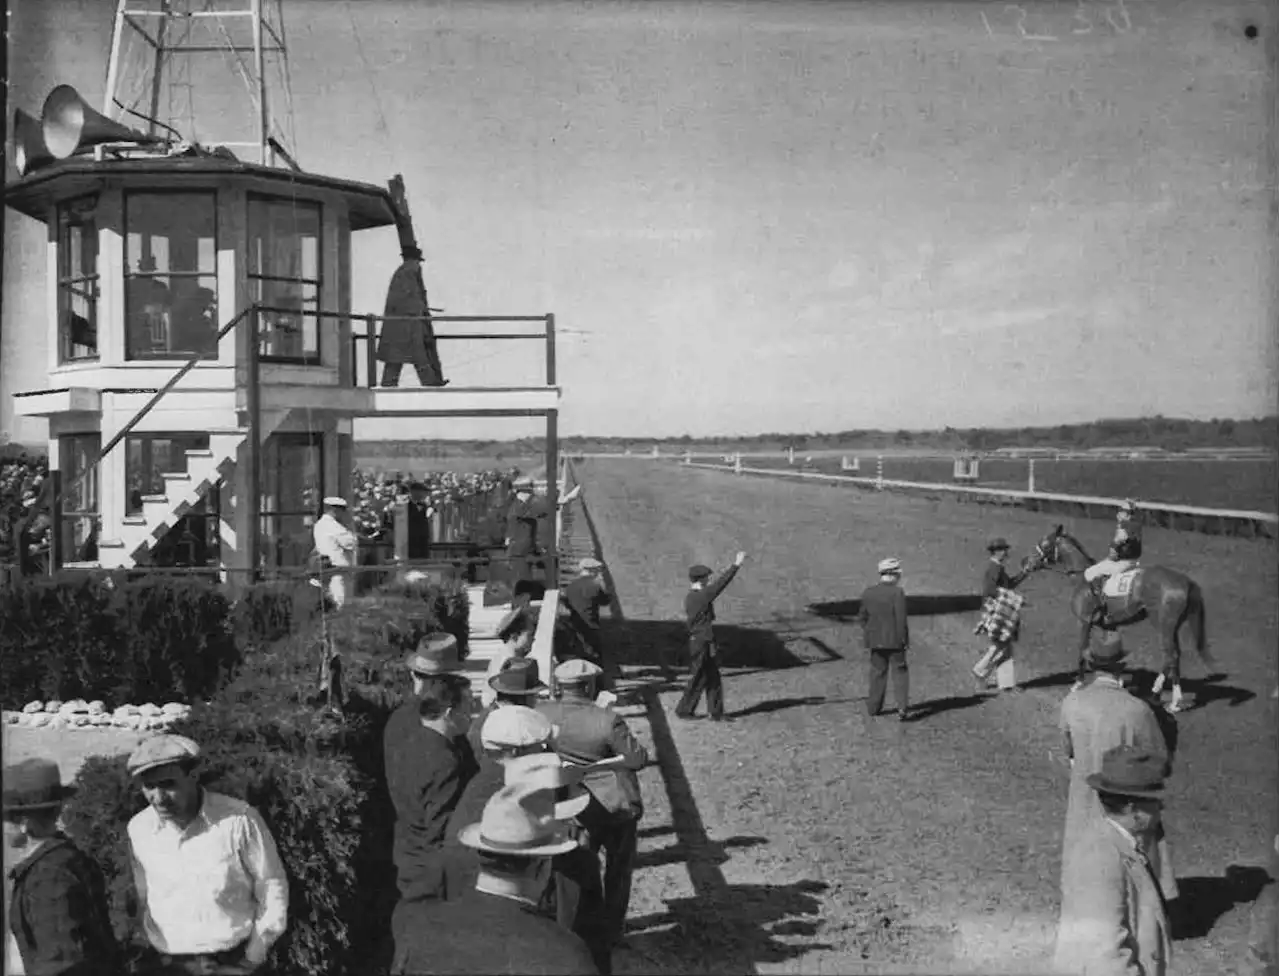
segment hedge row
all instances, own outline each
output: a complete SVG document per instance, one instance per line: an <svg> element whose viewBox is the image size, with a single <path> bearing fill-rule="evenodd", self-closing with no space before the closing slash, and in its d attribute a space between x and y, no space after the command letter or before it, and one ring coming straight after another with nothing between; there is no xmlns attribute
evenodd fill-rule
<svg viewBox="0 0 1280 976"><path fill-rule="evenodd" d="M389 960L389 920L395 897L391 851L393 812L383 783L382 734L387 717L402 698L402 657L421 635L439 628L466 638L468 602L462 585L396 584L352 601L339 614L311 615L308 595L295 589L264 590L237 605L238 617L227 627L241 644L271 632L278 638L242 654L239 666L208 703L195 703L191 715L173 728L199 742L207 757L203 782L211 789L244 799L260 810L276 841L290 877L289 928L272 953L263 975L353 976L380 972ZM95 757L84 765L65 815L68 832L101 864L108 880L113 921L121 940L134 947L143 944L133 907L125 825L144 803L128 778L124 757ZM340 710L324 706L320 695L322 668L329 645L341 653L346 696Z"/></svg>

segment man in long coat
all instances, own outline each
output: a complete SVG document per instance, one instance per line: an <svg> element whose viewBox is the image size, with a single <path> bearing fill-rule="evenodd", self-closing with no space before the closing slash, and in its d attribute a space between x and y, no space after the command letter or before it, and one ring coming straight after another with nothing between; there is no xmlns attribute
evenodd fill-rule
<svg viewBox="0 0 1280 976"><path fill-rule="evenodd" d="M422 387L443 387L449 382L444 379L431 320L427 296L422 278L422 251L415 246L402 249L402 263L393 274L389 285L376 358L384 364L380 386L397 388L404 363L413 364Z"/></svg>
<svg viewBox="0 0 1280 976"><path fill-rule="evenodd" d="M1079 837L1091 821L1102 815L1096 792L1087 783L1088 777L1100 771L1104 755L1110 750L1122 746L1134 746L1161 757L1165 763L1165 776L1169 775L1170 758L1167 739L1151 707L1127 689L1121 677L1125 669L1125 651L1119 633L1109 632L1101 646L1090 650L1085 657L1092 673L1069 692L1062 704L1060 724L1067 756L1073 765L1063 839L1064 858L1079 842ZM1157 828L1144 852L1152 864L1166 900L1177 898L1178 889L1163 828Z"/></svg>
<svg viewBox="0 0 1280 976"><path fill-rule="evenodd" d="M1145 852L1161 819L1165 764L1163 756L1125 745L1103 755L1100 771L1087 777L1087 785L1096 792L1103 813L1083 827L1072 849L1065 853L1062 868L1062 905L1053 971L1091 976L1167 976L1172 948L1170 925L1160 887Z"/></svg>

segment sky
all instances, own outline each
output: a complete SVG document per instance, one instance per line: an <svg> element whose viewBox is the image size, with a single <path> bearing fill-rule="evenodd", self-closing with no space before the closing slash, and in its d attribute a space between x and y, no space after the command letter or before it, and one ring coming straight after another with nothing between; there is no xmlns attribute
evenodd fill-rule
<svg viewBox="0 0 1280 976"><path fill-rule="evenodd" d="M271 96L286 143L307 170L377 183L404 173L434 303L454 314L557 314L562 435L661 436L1053 424L1120 416L1246 417L1277 412L1276 5L1238 0L1099 0L1027 4L944 2L569 3L292 0L284 5L291 83ZM14 0L11 105L36 114L53 84L72 83L95 105L102 100L112 4L94 0ZM0 427L20 440L43 436L34 423L13 421L8 393L42 386L43 227L8 212L0 380ZM459 384L532 380L543 362L540 349L443 343L445 371ZM353 307L379 312L398 253L393 230L357 235ZM177 121L202 139L225 133L237 77L215 58L199 86L229 101ZM513 422L450 423L448 436L524 436L538 428ZM414 437L427 428L413 420L358 428L358 436Z"/></svg>

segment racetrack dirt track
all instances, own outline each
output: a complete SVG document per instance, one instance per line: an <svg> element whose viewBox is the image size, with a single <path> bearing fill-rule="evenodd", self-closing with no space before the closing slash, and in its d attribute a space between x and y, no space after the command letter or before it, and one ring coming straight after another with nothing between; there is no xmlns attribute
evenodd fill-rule
<svg viewBox="0 0 1280 976"><path fill-rule="evenodd" d="M1034 972L1049 953L1057 916L1060 845L1068 776L1057 727L1057 709L1073 678L1076 640L1065 580L1042 572L1023 585L1028 601L1018 656L1024 695L976 696L969 669L981 650L970 609L991 534L1009 537L1017 560L1059 520L1096 553L1104 550L1109 523L755 478L643 460L590 459L576 466L625 619L605 622L630 677L655 681L644 737L660 746L662 772L645 771L646 814L633 908L633 935L618 972L891 972ZM1183 654L1185 685L1200 705L1179 717L1180 740L1165 818L1184 898L1172 973L1182 976L1233 972L1242 952L1252 900L1273 866L1276 813L1277 552L1274 543L1148 530L1144 562L1178 568L1199 581L1207 598L1209 643L1228 677L1208 686L1195 655ZM924 602L934 613L912 617L911 696L926 715L909 724L865 716L866 662L858 627L806 613L808 604L853 599L873 580L876 561L889 554L902 558L907 594L954 598ZM741 547L749 562L718 603L730 723L683 722L673 717L678 685L660 671L680 653L680 607L689 563L702 561L721 569ZM1124 634L1136 667L1156 668L1159 662L1155 630L1142 623Z"/></svg>

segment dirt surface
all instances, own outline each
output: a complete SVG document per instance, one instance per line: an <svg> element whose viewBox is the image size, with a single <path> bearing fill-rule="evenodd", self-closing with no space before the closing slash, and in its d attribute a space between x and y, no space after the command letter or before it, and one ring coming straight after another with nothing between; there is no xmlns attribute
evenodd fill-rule
<svg viewBox="0 0 1280 976"><path fill-rule="evenodd" d="M618 960L619 972L1035 972L1050 952L1057 915L1060 847L1068 777L1057 730L1057 708L1073 677L1075 634L1063 579L1041 573L1023 586L1029 600L1018 655L1023 695L977 696L968 671L981 650L964 597L976 592L989 535L1007 535L1018 558L1057 520L1029 513L751 478L644 460L587 460L576 465L626 621L605 621L640 704L627 710L636 733L659 746L659 762L643 774L646 805L628 949ZM1239 960L1252 900L1273 863L1276 810L1277 555L1275 544L1148 530L1145 562L1182 569L1205 589L1210 646L1229 675L1218 684L1199 684L1204 669L1189 654L1183 671L1200 704L1179 718L1180 742L1166 817L1187 915L1175 947L1174 976L1231 972ZM865 716L866 665L858 628L805 613L808 603L855 599L885 555L902 558L908 595L933 595L935 614L912 616L911 695L926 715L907 725ZM677 659L686 566L699 560L723 568L740 547L750 561L718 603L730 724L674 719L678 683L664 677L663 666ZM1156 631L1144 623L1125 633L1136 667L1158 666ZM1107 522L1064 520L1068 530L1099 552L1106 546Z"/></svg>

